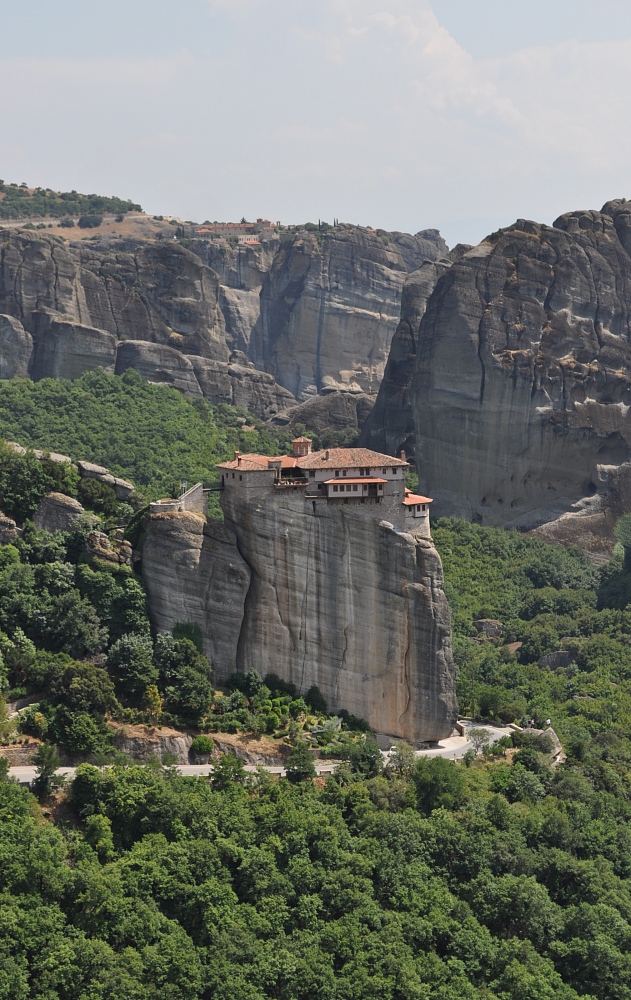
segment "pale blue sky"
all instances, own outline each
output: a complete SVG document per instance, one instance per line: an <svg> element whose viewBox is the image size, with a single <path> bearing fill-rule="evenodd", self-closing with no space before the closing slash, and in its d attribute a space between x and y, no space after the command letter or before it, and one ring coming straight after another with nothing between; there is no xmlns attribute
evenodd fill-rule
<svg viewBox="0 0 631 1000"><path fill-rule="evenodd" d="M331 0L57 0L26 0L21 4L0 2L0 174L4 179L132 197L150 210L199 220L262 216L293 222L332 217L397 230L438 226L450 243L480 240L487 232L522 216L550 221L568 208L599 207L605 200L631 194L631 0Z"/></svg>

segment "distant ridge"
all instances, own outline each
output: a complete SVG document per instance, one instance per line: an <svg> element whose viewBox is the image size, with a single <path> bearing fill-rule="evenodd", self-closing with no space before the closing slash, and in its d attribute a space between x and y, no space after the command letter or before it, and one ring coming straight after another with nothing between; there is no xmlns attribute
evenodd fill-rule
<svg viewBox="0 0 631 1000"><path fill-rule="evenodd" d="M101 215L105 213L122 214L129 212L142 212L141 206L129 200L92 194L84 195L75 191L67 192L56 192L48 188L39 187L31 189L24 184L6 183L0 179L0 219L43 218L47 217L58 218L73 216Z"/></svg>

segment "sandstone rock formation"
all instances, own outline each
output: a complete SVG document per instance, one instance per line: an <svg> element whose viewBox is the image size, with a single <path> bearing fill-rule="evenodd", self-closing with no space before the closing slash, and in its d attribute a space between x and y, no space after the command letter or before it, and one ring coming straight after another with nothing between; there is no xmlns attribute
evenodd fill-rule
<svg viewBox="0 0 631 1000"><path fill-rule="evenodd" d="M461 258L471 247L460 244L437 261L427 260L407 277L402 291L401 317L393 338L384 374L373 410L367 420L360 438L360 445L397 456L403 448L408 458L415 454L414 398L414 379L418 338L421 323L430 297L438 280L450 267L453 262Z"/></svg>
<svg viewBox="0 0 631 1000"><path fill-rule="evenodd" d="M631 203L624 201L608 202L601 211L577 211L561 216L552 227L521 220L470 250L439 281L427 307L418 338L415 401L417 463L423 488L436 498L435 513L458 513L485 524L505 524L561 498L566 505L599 491L607 469L617 469L631 458L631 424L627 413L631 404L631 333L629 311L631 296Z"/></svg>
<svg viewBox="0 0 631 1000"><path fill-rule="evenodd" d="M370 414L375 401L374 397L360 392L345 392L336 390L315 396L309 396L304 402L289 408L274 418L273 423L283 426L303 425L309 429L318 433L329 431L353 431L359 433Z"/></svg>
<svg viewBox="0 0 631 1000"><path fill-rule="evenodd" d="M196 622L202 630L205 649L217 677L226 677L236 669L238 640L243 616L243 608L250 581L250 571L238 549L236 537L222 525L189 512L153 514L147 517L147 533L142 554L142 574L147 590L152 621L159 632L170 632L178 622Z"/></svg>
<svg viewBox="0 0 631 1000"><path fill-rule="evenodd" d="M191 239L189 250L174 241L100 238L70 243L56 236L19 230L0 231L0 338L0 377L76 377L97 367L116 373L134 367L149 380L171 385L192 396L202 394L211 402L238 405L267 420L300 400L327 390L376 394L399 313L401 289L407 272L446 253L446 245L435 229L413 235L341 225L322 235L303 231L263 240L261 244L232 246L224 240ZM349 406L347 431L364 422ZM343 408L336 409L338 423Z"/></svg>
<svg viewBox="0 0 631 1000"><path fill-rule="evenodd" d="M191 364L202 394L210 402L216 404L223 403L244 409L266 420L270 419L293 404L295 400L291 393L275 382L273 376L256 369L251 361L239 351L233 351L229 363L209 360L190 355L188 360Z"/></svg>
<svg viewBox="0 0 631 1000"><path fill-rule="evenodd" d="M201 390L191 361L180 352L170 347L139 340L121 342L117 351L115 373L120 375L131 368L135 369L141 376L151 382L164 384L179 389L185 396L202 396Z"/></svg>
<svg viewBox="0 0 631 1000"><path fill-rule="evenodd" d="M141 339L169 345L183 351L226 361L229 353L225 341L223 316L219 304L219 278L194 255L177 244L140 241L128 252L100 252L81 243L68 245L61 238L17 230L5 230L0 235L0 312L18 318L26 330L33 332L34 314L45 311L68 322L110 333L116 340Z"/></svg>
<svg viewBox="0 0 631 1000"><path fill-rule="evenodd" d="M331 387L342 388L353 386L370 393L376 392L383 374L391 340L398 321L401 291L408 268L395 242L387 235L359 227L340 225L320 239L304 232L282 241L261 291L261 326L253 332L249 353L258 367L272 372L279 383L287 388L300 400L321 390L328 376ZM446 247L420 234L406 241L418 241L417 256L422 252L438 258ZM406 247L407 259L416 259L412 248Z"/></svg>
<svg viewBox="0 0 631 1000"><path fill-rule="evenodd" d="M78 461L77 466L79 473L82 478L91 478L96 479L110 486L114 489L119 500L126 500L134 490L133 484L119 477L115 477L105 468L89 462L83 461Z"/></svg>
<svg viewBox="0 0 631 1000"><path fill-rule="evenodd" d="M332 709L347 708L351 713L366 718L375 730L415 742L443 737L452 732L457 710L454 690L449 607L444 594L441 562L431 541L394 530L387 522L357 515L357 508L321 506L316 517L301 495L288 494L272 506L245 499L236 491L226 491L222 498L227 527L237 536L239 550L250 568L251 579L238 646L239 670L258 669L262 675L271 670L293 683L303 692L316 683Z"/></svg>
<svg viewBox="0 0 631 1000"><path fill-rule="evenodd" d="M33 336L33 352L30 364L30 375L35 380L46 378L75 378L98 367L113 375L116 358L117 348L115 336L103 330L80 324L63 317L57 317L50 313L34 311L31 316Z"/></svg>
<svg viewBox="0 0 631 1000"><path fill-rule="evenodd" d="M33 516L33 521L37 528L50 532L58 531L67 532L72 530L85 512L83 506L75 499L60 493L53 492L44 496Z"/></svg>
<svg viewBox="0 0 631 1000"><path fill-rule="evenodd" d="M28 377L28 367L33 347L31 335L25 330L19 320L11 316L5 315L0 315L0 379L22 378Z"/></svg>
<svg viewBox="0 0 631 1000"><path fill-rule="evenodd" d="M316 517L302 495L289 494L274 506L245 501L233 493L222 495L226 524L209 523L189 512L149 515L141 563L154 625L160 631L171 631L176 622L191 621L199 624L218 682L237 669L277 673L304 692L317 683L332 710L343 708L367 719L376 731L418 743L450 735L456 716L449 608L443 591L442 565L431 541L394 530L389 523L357 515L358 508L321 508Z"/></svg>

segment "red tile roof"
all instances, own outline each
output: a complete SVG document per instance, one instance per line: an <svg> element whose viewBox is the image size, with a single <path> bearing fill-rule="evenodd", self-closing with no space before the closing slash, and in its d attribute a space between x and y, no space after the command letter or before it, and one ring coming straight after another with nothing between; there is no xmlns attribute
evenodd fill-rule
<svg viewBox="0 0 631 1000"><path fill-rule="evenodd" d="M421 496L410 493L407 493L403 502L406 505L428 504L434 501L430 498Z"/></svg>
<svg viewBox="0 0 631 1000"><path fill-rule="evenodd" d="M382 453L378 453L364 448L332 448L326 450L322 450L300 458L299 463L300 467L304 469L356 468L383 467L408 467L408 462Z"/></svg>
<svg viewBox="0 0 631 1000"><path fill-rule="evenodd" d="M249 471L268 471L267 458L264 463L260 461L254 461L249 458L242 457L239 459L217 464L217 468L230 470Z"/></svg>

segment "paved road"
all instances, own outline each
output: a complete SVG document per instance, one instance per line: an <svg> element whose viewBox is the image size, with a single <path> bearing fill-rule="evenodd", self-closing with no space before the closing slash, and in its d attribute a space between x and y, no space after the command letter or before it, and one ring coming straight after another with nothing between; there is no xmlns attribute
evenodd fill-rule
<svg viewBox="0 0 631 1000"><path fill-rule="evenodd" d="M442 757L455 760L463 757L468 750L474 749L466 735L444 739L434 748L427 750L420 750L416 752L416 757ZM36 770L34 766L18 766L10 768L9 775L17 780L22 784L28 784L33 781L36 775ZM212 772L212 766L208 764L202 765L187 765L176 765L179 773L186 776L206 776ZM474 728L483 728L489 732L490 742L493 743L511 731L508 727L478 726ZM333 773L338 762L315 761L315 767L318 775L325 777ZM264 769L274 775L284 776L285 768L278 766L264 765ZM75 767L61 767L57 773L73 779L75 771ZM249 772L255 772L258 768L253 765L246 765L245 770ZM385 761L389 756L389 750L383 753ZM473 728L473 724L468 727Z"/></svg>

